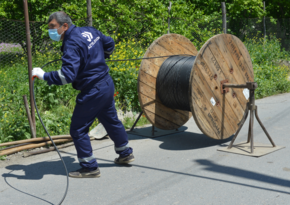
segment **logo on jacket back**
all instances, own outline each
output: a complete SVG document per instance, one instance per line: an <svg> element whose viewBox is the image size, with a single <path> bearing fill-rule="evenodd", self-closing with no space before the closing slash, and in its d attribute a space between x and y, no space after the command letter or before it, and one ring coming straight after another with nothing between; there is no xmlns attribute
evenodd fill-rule
<svg viewBox="0 0 290 205"><path fill-rule="evenodd" d="M91 42L93 38L92 34L89 32L83 32L82 35L83 37L87 38L87 41Z"/></svg>

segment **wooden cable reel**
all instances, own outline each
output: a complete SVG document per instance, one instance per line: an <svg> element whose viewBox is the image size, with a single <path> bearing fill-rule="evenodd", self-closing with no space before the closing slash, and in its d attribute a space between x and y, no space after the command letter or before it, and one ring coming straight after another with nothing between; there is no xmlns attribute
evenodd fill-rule
<svg viewBox="0 0 290 205"><path fill-rule="evenodd" d="M204 134L215 139L225 139L230 137L237 131L244 114L248 100L241 89L232 89L222 90L222 83L243 84L254 81L254 75L253 68L249 53L243 43L235 36L228 34L223 34L217 35L208 40L198 52L190 40L181 35L175 34L166 34L157 39L150 45L143 58L176 55L191 55L196 56L190 75L189 88L189 101L191 112L183 110L169 108L162 104L156 93L156 80L160 67L168 57L159 58L143 59L140 67L138 79L138 94L141 107L148 120L156 127L160 129L169 130L177 129L183 125L193 116L197 125Z"/></svg>

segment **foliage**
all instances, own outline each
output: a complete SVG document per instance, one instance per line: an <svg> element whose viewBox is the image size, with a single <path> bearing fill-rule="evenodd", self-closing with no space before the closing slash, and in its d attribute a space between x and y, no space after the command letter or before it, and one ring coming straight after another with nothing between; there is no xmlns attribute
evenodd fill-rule
<svg viewBox="0 0 290 205"><path fill-rule="evenodd" d="M226 3L230 2L227 8L229 15L229 16L236 17L251 18L262 17L264 16L263 5L262 0L232 0L230 1L226 1Z"/></svg>
<svg viewBox="0 0 290 205"><path fill-rule="evenodd" d="M31 1L26 1L28 2L29 16L29 20L32 21L44 21L48 20L46 18L49 13L55 10L61 10L62 8L63 1L61 0L48 1L46 0L29 0ZM11 19L24 20L24 12L23 1L15 0L5 0L1 2L0 9L0 16L4 18ZM79 1L70 1L72 5L73 4L77 3Z"/></svg>
<svg viewBox="0 0 290 205"><path fill-rule="evenodd" d="M256 93L256 98L262 98L268 96L269 96L280 93L289 92L290 90L290 83L288 79L288 68L283 66L282 67L265 65L260 66L256 65L255 64L254 70L255 76L255 80L258 84L259 87L257 88Z"/></svg>
<svg viewBox="0 0 290 205"><path fill-rule="evenodd" d="M116 97L115 96L116 106L121 109L132 110L139 110L139 103L137 93L137 81L138 73L141 61L142 60L134 60L130 61L117 61L107 62L110 68L110 75L111 75L115 85L115 89L118 93ZM142 58L144 54L145 50L141 46L142 42L136 42L134 40L125 42L125 40L119 42L116 46L116 50L113 54L110 60L123 59L131 59ZM115 38L117 36L112 36Z"/></svg>
<svg viewBox="0 0 290 205"><path fill-rule="evenodd" d="M269 36L270 40L268 39L260 38L254 37L256 38L250 39L246 38L245 44L247 48L249 51L253 64L257 64L259 65L264 64L271 65L276 60L283 59L287 60L289 57L289 53L282 49L281 51L281 46L280 41L273 36Z"/></svg>
<svg viewBox="0 0 290 205"><path fill-rule="evenodd" d="M23 57L17 62L11 62L11 65L3 68L0 71L0 123L1 130L4 136L12 136L14 140L26 139L30 138L30 130L24 105L22 96L26 95L29 102L28 76L27 71L27 62ZM71 114L72 113L68 105L70 98L75 96L76 91L72 89L68 85L60 87L56 86L47 86L45 82L36 80L35 83L35 92L37 104L43 117L44 122L52 135L62 133L68 133ZM45 61L51 60L54 57L50 55L38 55L38 57L34 59L34 66L43 65ZM36 116L37 124L38 136L45 136L43 129ZM52 66L46 68L46 70L52 70L56 68Z"/></svg>
<svg viewBox="0 0 290 205"><path fill-rule="evenodd" d="M266 4L266 8L267 16L270 16L274 18L290 18L290 1L288 0L265 0Z"/></svg>
<svg viewBox="0 0 290 205"><path fill-rule="evenodd" d="M24 57L16 56L15 62L11 62L10 65L1 68L0 73L0 131L1 141L26 139L30 137L30 130L24 105L22 96L26 95L29 102L29 92L27 68L27 62ZM70 121L75 104L75 98L79 91L74 90L70 84L61 86L53 85L49 87L45 81L35 80L35 84L34 89L36 98L36 102L42 118L51 135L68 134L69 132ZM108 62L109 67L111 68L110 73L114 81L116 94L115 95L116 107L125 110L139 110L137 91L137 76L141 60L137 61ZM133 41L122 41L116 44L116 49L110 60L119 59L140 58L144 55L144 50L141 46L142 42L137 42ZM53 60L61 58L60 54L46 50L46 53L37 53L33 58L33 67L39 67ZM48 65L43 69L47 72L57 70L61 67L61 60ZM41 125L37 116L36 117L37 136L41 137L46 135ZM97 125L98 121L95 121L91 128ZM116 34L112 36L116 39Z"/></svg>
<svg viewBox="0 0 290 205"><path fill-rule="evenodd" d="M162 0L151 0L153 1L137 0L128 1L120 0L92 0L92 10L93 26L108 35L119 34L115 40L117 43L125 39L126 41L134 39L137 41L143 39L145 44L151 43L153 40L166 33L168 29L167 20L169 16L171 20L170 32L181 34L187 37L199 47L201 42L204 42L204 35L208 39L212 34L213 29L220 29L221 21L221 1L209 0L205 1L195 0L178 0L173 2L170 14L168 12L168 1ZM51 44L59 48L62 43L49 41L46 22L50 13L59 10L63 10L70 15L77 27L86 25L85 18L87 15L86 0L79 1L75 0L62 2L64 1L57 0L53 2L45 0L38 1L34 0L29 2L29 10L30 20L43 22L42 24L36 23L31 23L32 52L34 53L38 50ZM234 17L260 17L264 16L262 0L228 0L226 3L228 15ZM6 1L0 6L0 15L8 19L24 19L22 2L16 0ZM8 43L20 43L25 51L26 47L23 43L26 33L17 27L21 26L16 22L12 22L11 26L14 32L19 32L17 40L11 35L2 35L2 41ZM0 31L6 27L1 28L0 22ZM216 31L214 34L221 33Z"/></svg>
<svg viewBox="0 0 290 205"><path fill-rule="evenodd" d="M218 0L220 1L212 0L191 0L192 3L207 15L210 15L221 16L222 13L221 8L221 2L225 2L226 4L227 15L232 17L241 18L249 18L262 17L264 14L262 0Z"/></svg>
<svg viewBox="0 0 290 205"><path fill-rule="evenodd" d="M200 29L194 19L200 19L206 23L215 16L211 15L204 16L202 11L198 7L198 5L185 0L174 1L170 15L168 12L168 2L164 0L154 0L150 1L140 0L127 1L119 0L92 0L92 18L94 19L93 26L109 36L114 33L119 34L115 40L118 42L124 39L127 41L133 38L137 41L144 39L145 44L150 43L158 37L166 33L168 28L167 22L168 16L177 22L181 23L172 24L171 32L179 33L193 40L193 33L207 33L207 30ZM42 48L52 44L56 47L60 47L61 43L49 41L46 22L49 15L54 11L63 10L71 16L75 25L80 26L86 25L85 19L86 15L86 0L77 1L63 2L58 0L52 3L45 0L37 1L29 1L29 8L30 20L37 21L41 21L44 23L34 22L30 24L31 28L32 50L33 54L38 50L42 50ZM9 30L17 33L17 38L13 35L0 35L0 41L8 43L19 43L25 51L25 30L19 28L25 24L18 22L13 22L7 27L8 22L0 21L0 30ZM2 9L1 15L8 19L24 19L22 2L14 0L6 1L0 6Z"/></svg>
<svg viewBox="0 0 290 205"><path fill-rule="evenodd" d="M289 53L284 50L279 49L281 46L279 40L274 37L271 37L271 40L265 40L262 38L247 39L245 44L250 54L252 60L254 71L255 76L255 80L258 84L258 87L256 91L256 98L260 98L272 95L279 93L290 92L290 82L288 79L288 75L289 69L285 66L280 66L276 63L281 60L290 60Z"/></svg>
<svg viewBox="0 0 290 205"><path fill-rule="evenodd" d="M13 136L14 140L19 139L18 136L21 136L20 139L30 138L29 129L29 125L27 121L23 116L25 116L25 111L23 107L23 102L22 95L26 94L28 87L21 85L21 83L27 84L26 72L21 68L17 65L12 62L9 70L0 69L0 74L0 115L1 131L4 136Z"/></svg>
<svg viewBox="0 0 290 205"><path fill-rule="evenodd" d="M168 9L169 2L166 0L150 0L152 1L138 0L127 1L121 0L92 0L92 10L93 18L103 21L104 19L120 24L120 29L136 23L128 21L128 19L140 19L140 21L147 21L148 26L159 22L152 17L166 18ZM263 8L262 0L191 0L177 0L172 2L172 16L178 17L187 15L191 15L199 12L209 16L215 15L221 15L221 2L226 2L227 10L228 15L239 17L262 17L264 13ZM47 20L48 15L54 11L63 10L69 13L73 19L79 19L79 16L86 17L86 0L77 0L65 1L57 0L53 1L41 0L33 0L28 1L30 20L35 21L43 21ZM0 8L0 16L10 19L24 19L23 10L23 2L16 0L4 0ZM282 6L286 6L283 13L288 14L286 8L288 8L290 4L288 0L268 0L266 3L272 13L269 14L270 16L284 10ZM148 20L153 20L152 23Z"/></svg>
<svg viewBox="0 0 290 205"><path fill-rule="evenodd" d="M226 2L227 15L232 17L239 18L260 18L264 16L275 18L290 18L290 0L265 0L266 4L266 12L263 11L263 0L218 0L220 1L212 0L191 0L192 4L193 4L202 11L203 11L205 15L221 15L221 2Z"/></svg>

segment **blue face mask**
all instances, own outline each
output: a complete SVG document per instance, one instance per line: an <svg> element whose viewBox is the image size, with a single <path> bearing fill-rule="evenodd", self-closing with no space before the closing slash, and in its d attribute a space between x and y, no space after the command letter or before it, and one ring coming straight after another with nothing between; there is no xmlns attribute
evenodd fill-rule
<svg viewBox="0 0 290 205"><path fill-rule="evenodd" d="M48 29L49 35L51 39L55 41L59 41L61 37L61 36L63 33L62 34L58 34L57 30L61 27L61 26L57 29Z"/></svg>

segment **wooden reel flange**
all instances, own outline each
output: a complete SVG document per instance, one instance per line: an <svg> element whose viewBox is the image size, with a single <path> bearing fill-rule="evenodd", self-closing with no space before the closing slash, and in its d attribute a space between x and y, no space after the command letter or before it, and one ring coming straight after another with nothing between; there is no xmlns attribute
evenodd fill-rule
<svg viewBox="0 0 290 205"><path fill-rule="evenodd" d="M243 84L254 81L254 77L252 64L249 53L243 43L235 36L228 34L222 34L214 36L206 42L199 52L198 52L193 44L186 37L176 34L166 34L154 41L146 51L144 58L153 57L188 54L196 56L190 76L189 89L190 108L191 112L169 108L162 104L156 93L156 80L160 67L167 57L159 58L143 59L140 67L138 79L138 94L141 107L148 120L159 129L170 130L178 128L185 124L192 115L197 125L204 134L215 139L225 139L231 136L236 132L243 117L248 100L241 89L234 89L222 90L222 83Z"/></svg>

